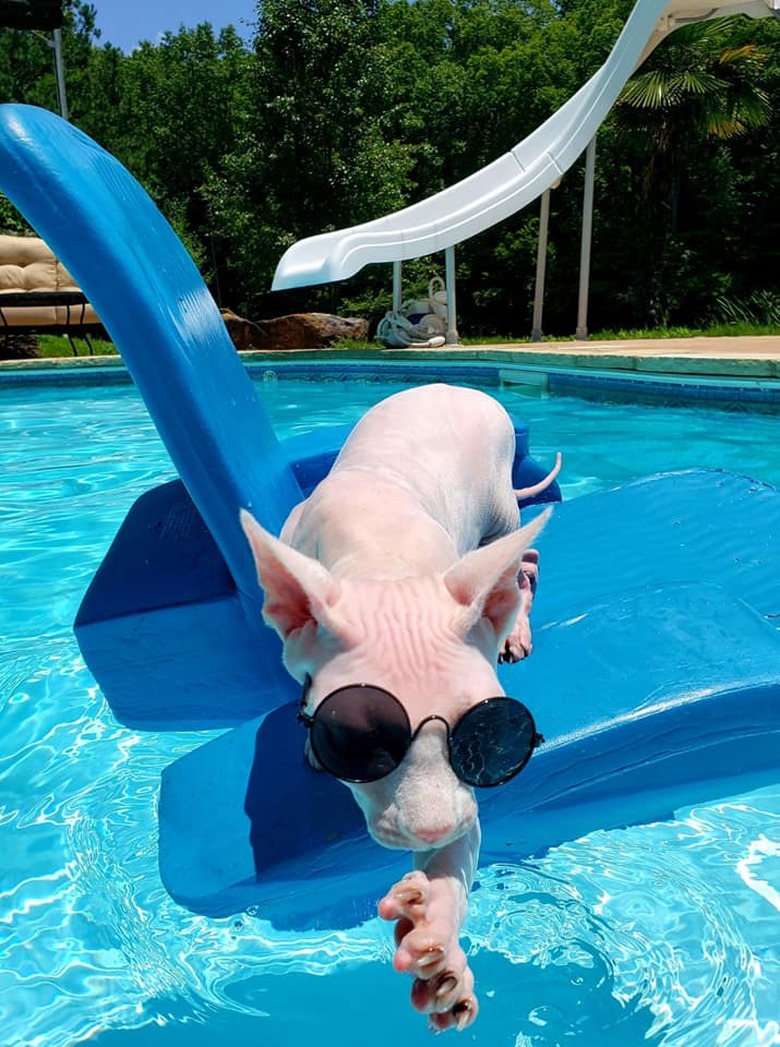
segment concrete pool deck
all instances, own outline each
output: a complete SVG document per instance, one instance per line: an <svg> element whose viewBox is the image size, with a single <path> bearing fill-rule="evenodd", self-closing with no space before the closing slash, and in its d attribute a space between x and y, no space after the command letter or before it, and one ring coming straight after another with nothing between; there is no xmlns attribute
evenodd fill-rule
<svg viewBox="0 0 780 1047"><path fill-rule="evenodd" d="M531 366L568 367L583 369L602 369L682 376L686 375L741 378L780 378L780 336L761 336L674 338L615 341L571 341L532 343L518 343L514 345L467 347L513 363Z"/></svg>
<svg viewBox="0 0 780 1047"><path fill-rule="evenodd" d="M631 372L638 375L675 377L720 378L746 381L780 379L780 335L760 336L675 338L602 341L556 341L444 346L437 349L371 349L268 352L247 351L240 354L247 363L309 361L326 362L329 357L359 361L394 361L486 363L520 366L543 371L548 368L595 371Z"/></svg>
<svg viewBox="0 0 780 1047"><path fill-rule="evenodd" d="M621 341L556 341L446 346L436 349L385 349L378 345L376 349L275 351L246 351L239 355L248 362L313 361L326 362L330 356L358 361L435 361L486 362L516 365L543 370L547 368L624 371L682 377L686 375L743 379L780 379L780 335L767 336L711 337L667 339L641 339Z"/></svg>
<svg viewBox="0 0 780 1047"><path fill-rule="evenodd" d="M597 341L519 342L514 346L498 347L482 346L480 351L499 352L501 358L514 363L634 372L680 376L691 375L730 378L780 378L780 335L765 335L713 338L639 338L622 341Z"/></svg>
<svg viewBox="0 0 780 1047"><path fill-rule="evenodd" d="M329 358L359 361L450 361L503 363L541 369L550 368L621 371L650 375L717 377L736 379L780 379L780 335L764 336L709 337L590 341L556 341L446 346L436 349L385 349L381 348L280 351L246 351L238 354L247 364L314 361L325 363ZM59 368L81 368L123 366L119 356L62 357L0 361L0 367L5 372Z"/></svg>
<svg viewBox="0 0 780 1047"><path fill-rule="evenodd" d="M610 370L674 376L703 376L739 379L780 379L780 335L759 336L641 339L618 341L558 341L444 346L438 349L385 349L344 351L350 359L399 360L441 360L497 362L543 369L548 367L593 370ZM289 353L241 353L242 357L254 360L310 359L325 360L331 351Z"/></svg>

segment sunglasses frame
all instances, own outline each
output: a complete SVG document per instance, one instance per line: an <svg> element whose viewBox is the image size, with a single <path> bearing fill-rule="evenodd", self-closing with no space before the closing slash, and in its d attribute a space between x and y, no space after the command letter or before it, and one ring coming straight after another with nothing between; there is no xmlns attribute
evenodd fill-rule
<svg viewBox="0 0 780 1047"><path fill-rule="evenodd" d="M312 677L307 673L304 680L297 719L309 732L309 741L313 754L324 769L339 780L353 784L368 784L385 778L402 763L419 731L429 722L440 721L445 727L449 763L459 780L474 788L494 788L506 783L519 774L527 765L536 748L545 742L544 736L537 731L533 715L523 703L506 695L493 696L482 700L470 708L452 725L440 715L433 714L423 718L414 730L406 710L397 697L382 687L363 683L344 685L326 695L312 715L306 712L305 707L312 684ZM318 713L330 699L344 691L364 688L386 695L403 713L408 735L408 743L403 756L395 766L378 778L365 778L345 777L330 769L317 751L317 747L313 739L312 730ZM530 723L530 740L527 754L521 763L508 774L495 782L483 783L471 782L459 775L452 764L452 739L463 720L476 710L494 701L506 701L522 707Z"/></svg>

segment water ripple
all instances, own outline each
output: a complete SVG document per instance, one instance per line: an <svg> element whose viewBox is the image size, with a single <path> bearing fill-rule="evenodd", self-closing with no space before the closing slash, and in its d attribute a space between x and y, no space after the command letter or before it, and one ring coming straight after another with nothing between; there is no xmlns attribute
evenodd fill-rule
<svg viewBox="0 0 780 1047"><path fill-rule="evenodd" d="M70 629L79 601L129 505L147 488L172 476L171 464L134 389L17 392L0 398L0 507L4 601L0 614L0 1023L5 1047L68 1047L119 1029L130 1047L160 1042L143 1036L145 1026L248 1020L207 1041L295 1046L321 1037L323 1015L333 1011L340 1047L365 1043L367 1027L374 1047L429 1043L423 1024L404 1003L408 988L391 969L392 932L376 919L350 931L278 932L256 912L214 920L188 913L169 898L159 880L156 849L158 785L163 768L211 735L191 733L142 734L119 727L79 654ZM780 934L780 788L684 811L673 822L589 836L532 862L505 862L481 870L467 929L483 1010L468 1039L485 1047L536 1047L665 1044L681 1047L748 1047L780 1043ZM508 406L531 422L535 454L547 461L558 446L566 447L569 494L626 480L635 462L623 453L635 410L579 408L576 401L517 402L502 392ZM780 480L778 420L765 418L742 424L728 447L717 447L705 411L697 415L690 440L680 441L681 413L653 410L651 468L715 464ZM381 384L304 387L296 394L282 381L263 388L272 420L293 433L320 422L349 421L390 390Z"/></svg>
<svg viewBox="0 0 780 1047"><path fill-rule="evenodd" d="M753 794L750 801L738 800L681 812L677 821L593 835L557 849L544 859L519 865L498 864L481 871L468 926L474 951L497 952L512 964L543 969L565 968L572 985L578 971L592 997L606 990L625 1008L647 1015L646 1038L651 1042L688 1047L780 1042L777 1019L780 996L780 952L777 917L780 900L780 793L775 788ZM553 1044L566 1034L567 1015L544 1019L551 1028L541 1039L532 1007L526 1015L528 1043ZM756 893L753 899L743 891L745 883Z"/></svg>

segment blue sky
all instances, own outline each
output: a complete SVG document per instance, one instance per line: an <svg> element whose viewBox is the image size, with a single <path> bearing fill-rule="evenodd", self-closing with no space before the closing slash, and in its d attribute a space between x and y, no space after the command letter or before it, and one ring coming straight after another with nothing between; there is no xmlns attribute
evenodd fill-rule
<svg viewBox="0 0 780 1047"><path fill-rule="evenodd" d="M210 22L217 30L231 23L245 38L250 38L252 34L246 23L255 23L256 0L128 0L92 0L97 12L97 26L101 31L100 44L110 43L129 53L142 40L156 41L167 30L175 32L183 25L190 28L204 21Z"/></svg>

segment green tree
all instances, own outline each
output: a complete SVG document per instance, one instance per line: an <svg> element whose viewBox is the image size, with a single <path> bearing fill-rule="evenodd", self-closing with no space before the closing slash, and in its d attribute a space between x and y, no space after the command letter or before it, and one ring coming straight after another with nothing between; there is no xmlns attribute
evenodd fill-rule
<svg viewBox="0 0 780 1047"><path fill-rule="evenodd" d="M780 293L780 268L777 264L780 227L780 106L773 104L765 123L754 130L726 143L731 161L731 178L740 204L737 229L733 238L731 277L726 293L736 299L748 299L756 292ZM755 43L767 52L768 57L761 75L761 85L771 101L780 98L780 21L767 19L755 25L753 32Z"/></svg>
<svg viewBox="0 0 780 1047"><path fill-rule="evenodd" d="M378 33L375 0L267 0L260 8L254 75L244 122L229 153L209 183L208 194L213 224L222 229L236 282L237 303L261 315L265 308L280 309L278 300L270 307L266 297L275 265L284 249L301 237L379 216L402 205L410 162L403 144L386 140L385 129L394 105L393 69ZM303 298L316 302L323 297L312 291ZM289 296L290 308L300 299Z"/></svg>
<svg viewBox="0 0 780 1047"><path fill-rule="evenodd" d="M0 103L12 102L37 105L59 113L53 43L51 33L36 30L0 28ZM95 12L91 4L71 0L64 6L64 22L62 34L64 60L67 74L69 101L71 92L78 96L78 73L74 72L90 60ZM0 231L17 235L31 235L33 230L5 197L0 199Z"/></svg>
<svg viewBox="0 0 780 1047"><path fill-rule="evenodd" d="M274 297L267 294L273 271L286 246L304 236L365 221L425 198L488 164L525 137L569 98L602 63L625 22L632 0L369 0L263 0L254 49L247 47L231 28L217 34L208 23L141 46L130 55L100 43L92 4L68 0L63 37L70 118L121 160L147 188L190 248L205 275L217 276L224 302L254 317L301 308L380 310L389 306L390 266L370 266L349 281ZM766 104L780 91L780 22L735 19L725 29L712 23L677 32L650 58L600 131L590 326L626 326L669 319L688 324L705 318L717 299L747 300L754 291L778 292L777 244L780 240L780 113ZM530 324L538 203L458 247L459 312L464 332L525 334ZM571 332L575 316L583 167L576 163L553 194L545 329ZM52 48L46 33L0 30L0 98L57 108ZM405 265L408 293L418 294L443 263L440 255ZM0 203L0 223L6 231L25 232L26 224L6 203Z"/></svg>
<svg viewBox="0 0 780 1047"><path fill-rule="evenodd" d="M233 145L247 106L245 97L254 56L232 27L216 34L209 23L165 35L157 45L145 41L127 57L113 47L94 48L89 67L74 104L74 117L81 127L115 155L139 178L207 274L214 264L204 187Z"/></svg>
<svg viewBox="0 0 780 1047"><path fill-rule="evenodd" d="M625 86L614 112L614 126L639 172L636 197L635 222L642 224L642 240L645 250L642 297L647 321L668 324L688 279L700 270L690 240L681 235L697 223L722 228L717 211L733 212L735 204L729 173L729 153L716 145L741 135L766 123L770 111L769 98L761 79L769 52L745 37L747 25L743 18L714 20L678 29ZM697 198L696 188L708 196Z"/></svg>

